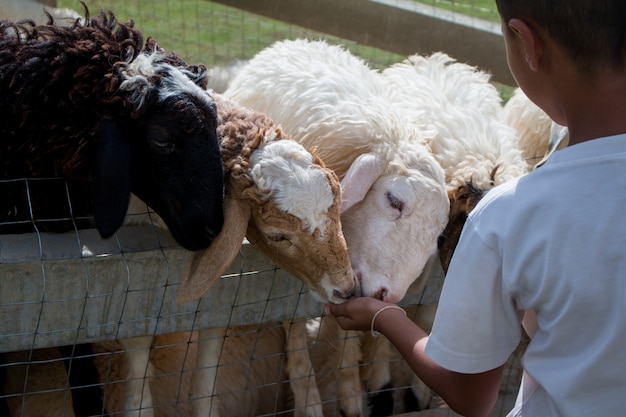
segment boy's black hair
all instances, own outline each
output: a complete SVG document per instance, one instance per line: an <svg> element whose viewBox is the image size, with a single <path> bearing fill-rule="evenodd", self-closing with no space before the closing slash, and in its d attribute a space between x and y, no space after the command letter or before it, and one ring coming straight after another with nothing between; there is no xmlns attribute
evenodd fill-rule
<svg viewBox="0 0 626 417"><path fill-rule="evenodd" d="M513 18L520 18L528 24L538 26L547 32L557 43L563 47L578 66L581 71L589 75L594 75L606 68L616 71L624 71L626 67L626 1L621 0L496 0L497 7L504 23Z"/></svg>

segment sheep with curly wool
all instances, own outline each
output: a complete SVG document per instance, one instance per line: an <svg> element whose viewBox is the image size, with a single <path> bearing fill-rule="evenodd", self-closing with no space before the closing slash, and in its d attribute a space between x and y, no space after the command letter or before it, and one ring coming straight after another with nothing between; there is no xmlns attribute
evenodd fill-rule
<svg viewBox="0 0 626 417"><path fill-rule="evenodd" d="M530 100L519 87L514 90L513 94L504 105L503 121L516 130L518 146L522 151L522 157L527 163L529 171L539 165L555 151L566 147L569 141L567 129L553 122L545 112Z"/></svg>
<svg viewBox="0 0 626 417"><path fill-rule="evenodd" d="M244 237L278 265L305 283L320 301L342 302L359 293L358 284L354 277L340 221L341 189L336 175L324 165L321 159L305 150L303 146L292 140L264 114L242 107L215 95L218 106L218 129L221 139L222 155L226 174L225 225L214 246L193 256L187 276L179 288L178 297L181 301L191 300L201 295L232 261L237 253ZM207 410L217 410L210 396L215 379L215 372L221 346L220 336L226 329L210 329L201 332L197 367L192 381L191 398L199 399L193 402L194 416L199 416Z"/></svg>
<svg viewBox="0 0 626 417"><path fill-rule="evenodd" d="M444 53L438 52L428 56L414 55L383 70L382 75L388 85L388 95L393 102L404 109L410 116L411 123L416 126L427 136L431 151L445 172L446 184L450 201L450 219L440 241L439 256L445 272L467 215L485 193L496 186L526 173L528 168L516 143L515 131L502 120L502 101L497 90L490 82L490 74L470 65L459 62Z"/></svg>
<svg viewBox="0 0 626 417"><path fill-rule="evenodd" d="M210 248L195 253L177 295L179 302L193 301L200 297L232 262L245 238L278 265L305 283L320 301L341 302L359 293L359 287L352 270L340 221L341 190L337 176L316 156L292 139L265 114L241 106L215 93L218 115L218 132L225 175L224 228Z"/></svg>
<svg viewBox="0 0 626 417"><path fill-rule="evenodd" d="M6 117L0 127L1 180L0 186L7 197L0 201L0 226L3 233L31 231L33 222L39 230L66 230L75 227L72 223L48 222L42 219L76 219L93 217L102 237L110 237L123 222L131 192L147 203L162 217L176 241L187 249L194 250L208 247L223 225L223 172L216 129L217 119L215 105L206 90L207 76L204 66L189 66L174 54L168 54L150 39L144 47L142 33L131 24L119 24L112 13L101 13L65 28L53 24L36 26L31 23L0 22L0 112Z"/></svg>

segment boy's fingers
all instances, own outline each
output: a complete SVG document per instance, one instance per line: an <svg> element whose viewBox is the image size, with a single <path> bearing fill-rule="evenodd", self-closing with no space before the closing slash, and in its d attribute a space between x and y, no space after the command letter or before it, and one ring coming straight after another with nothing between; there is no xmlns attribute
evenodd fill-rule
<svg viewBox="0 0 626 417"><path fill-rule="evenodd" d="M332 304L328 303L324 305L323 310L324 315L327 315L332 314L331 311L331 305Z"/></svg>
<svg viewBox="0 0 626 417"><path fill-rule="evenodd" d="M341 315L342 310L342 304L327 303L324 307L324 312L327 314L331 314L337 316L337 315Z"/></svg>

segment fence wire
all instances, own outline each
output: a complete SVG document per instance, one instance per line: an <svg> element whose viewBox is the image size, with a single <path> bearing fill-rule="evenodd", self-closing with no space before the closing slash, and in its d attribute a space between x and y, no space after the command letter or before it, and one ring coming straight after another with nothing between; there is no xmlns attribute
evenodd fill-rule
<svg viewBox="0 0 626 417"><path fill-rule="evenodd" d="M339 330L331 317L321 317L321 306L301 283L244 243L237 259L203 299L183 305L176 303L176 292L190 254L179 247L167 232L150 225L122 227L111 239L102 240L93 228L93 219L72 201L83 190L58 179L0 180L0 190L26 195L23 207L4 207L0 224L0 416L22 417L91 415L108 416L193 416L197 404L208 405L202 415L269 416L292 416L321 407L325 416L339 416L359 405L369 417L430 410L433 415L455 416L441 400L416 379L396 350L383 338ZM221 66L247 59L276 40L299 37L323 37L342 43L377 66L399 61L398 55L361 46L206 1L164 1L110 0L87 2L90 11L113 10L121 20L133 19L144 32L192 63ZM431 323L443 277L439 268L429 276L425 289L418 283L402 302L413 319L427 329ZM510 360L502 383L501 398L492 416L505 415L512 405L521 375L520 356L525 347L526 340ZM57 187L61 204L51 214L37 209L37 190ZM215 382L210 391L201 392L194 388L194 380L208 375ZM198 356L210 348L217 356L199 368ZM93 366L95 377L79 386L74 381ZM62 0L57 5L82 11L73 0ZM94 394L96 410L79 409ZM306 407L302 407L294 394L304 395ZM311 361L297 370L303 357ZM139 394L133 403L129 398L133 392Z"/></svg>

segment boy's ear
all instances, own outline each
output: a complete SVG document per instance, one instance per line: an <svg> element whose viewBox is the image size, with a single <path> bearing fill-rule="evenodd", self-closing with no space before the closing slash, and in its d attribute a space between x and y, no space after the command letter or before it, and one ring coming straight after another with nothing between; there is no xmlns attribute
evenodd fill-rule
<svg viewBox="0 0 626 417"><path fill-rule="evenodd" d="M536 71L538 68L539 60L541 59L543 52L542 44L540 36L535 29L522 20L517 18L513 18L507 23L514 36L518 38L524 51L526 61L529 67L532 71Z"/></svg>

